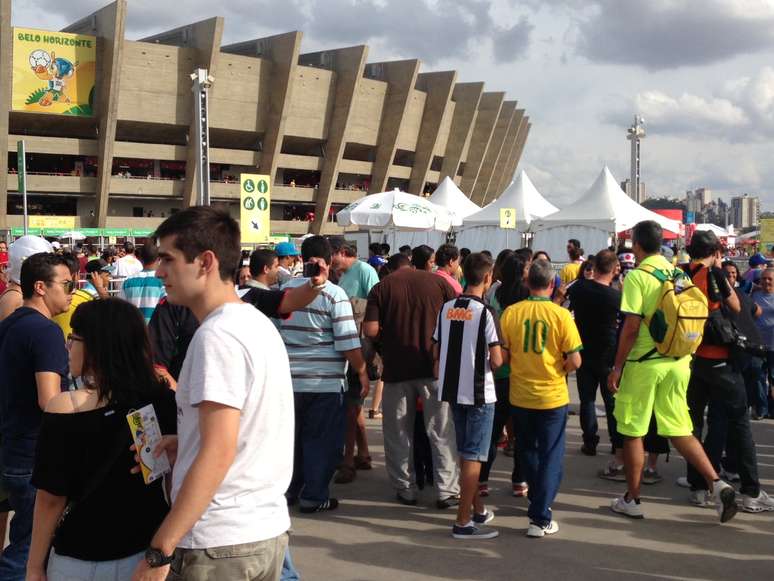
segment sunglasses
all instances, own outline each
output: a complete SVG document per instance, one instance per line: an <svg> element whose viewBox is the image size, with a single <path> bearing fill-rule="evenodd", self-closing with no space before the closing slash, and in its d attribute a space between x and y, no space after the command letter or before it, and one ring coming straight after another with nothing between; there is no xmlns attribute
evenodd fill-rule
<svg viewBox="0 0 774 581"><path fill-rule="evenodd" d="M52 281L56 284L62 285L64 289L67 294L72 294L76 289L76 281L72 280L66 281Z"/></svg>
<svg viewBox="0 0 774 581"><path fill-rule="evenodd" d="M66 342L68 347L73 346L71 345L75 342L83 342L83 338L79 336L75 335L71 333L67 335Z"/></svg>

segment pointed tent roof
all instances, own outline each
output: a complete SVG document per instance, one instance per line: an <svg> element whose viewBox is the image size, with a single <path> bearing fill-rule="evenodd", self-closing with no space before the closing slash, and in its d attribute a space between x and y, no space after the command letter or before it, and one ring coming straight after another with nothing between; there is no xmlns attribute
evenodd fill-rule
<svg viewBox="0 0 774 581"><path fill-rule="evenodd" d="M533 221L558 212L558 209L544 198L535 187L523 169L516 178L504 192L495 200L486 206L479 212L468 217L464 220L465 225L500 225L500 208L516 208L517 223L521 225L528 225Z"/></svg>
<svg viewBox="0 0 774 581"><path fill-rule="evenodd" d="M575 202L559 212L538 220L537 229L544 229L562 224L591 226L604 230L617 233L631 229L638 222L646 220L654 220L670 232L679 233L679 223L649 210L640 205L623 192L618 183L605 165L598 177L585 194Z"/></svg>
<svg viewBox="0 0 774 581"><path fill-rule="evenodd" d="M447 209L452 217L452 225L457 226L461 225L464 219L472 214L479 212L481 208L467 197L448 175L437 187L433 194L429 198L430 201Z"/></svg>

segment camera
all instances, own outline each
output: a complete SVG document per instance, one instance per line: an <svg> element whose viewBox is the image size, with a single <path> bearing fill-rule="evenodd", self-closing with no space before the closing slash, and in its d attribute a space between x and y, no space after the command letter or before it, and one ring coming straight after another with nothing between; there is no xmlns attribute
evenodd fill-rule
<svg viewBox="0 0 774 581"><path fill-rule="evenodd" d="M303 269L303 277L310 278L319 276L321 271L320 264L315 262L305 262Z"/></svg>
<svg viewBox="0 0 774 581"><path fill-rule="evenodd" d="M756 357L765 358L767 355L767 350L766 346L750 342L746 336L737 332L734 345L735 347L748 354Z"/></svg>

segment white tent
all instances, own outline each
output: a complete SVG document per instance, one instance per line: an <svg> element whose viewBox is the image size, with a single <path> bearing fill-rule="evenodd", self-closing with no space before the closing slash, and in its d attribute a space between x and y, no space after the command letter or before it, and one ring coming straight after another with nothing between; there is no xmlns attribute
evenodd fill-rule
<svg viewBox="0 0 774 581"><path fill-rule="evenodd" d="M501 196L489 204L480 211L465 218L456 240L457 247L467 247L474 251L488 249L495 255L505 248L517 248L522 246L522 234L528 231L531 223L535 220L549 215L559 210L545 199L537 190L523 169ZM516 209L516 229L500 229L500 210L507 208Z"/></svg>
<svg viewBox="0 0 774 581"><path fill-rule="evenodd" d="M696 224L695 231L709 231L715 233L718 238L723 237L734 236L734 234L729 232L728 230L722 227L709 223L703 223L699 224Z"/></svg>
<svg viewBox="0 0 774 581"><path fill-rule="evenodd" d="M447 176L441 182L429 198L431 202L447 209L450 215L452 227L456 228L462 225L464 218L481 210L480 206L471 201L459 188L452 179ZM395 253L402 246L407 244L413 247L423 244L427 244L435 249L446 241L446 233L436 231L420 232L391 229L385 233L385 240L391 247L391 252Z"/></svg>
<svg viewBox="0 0 774 581"><path fill-rule="evenodd" d="M534 233L532 246L533 250L545 250L557 263L565 259L567 239L578 239L586 253L595 253L611 245L616 234L630 229L640 221L651 220L658 222L664 229L677 233L681 230L679 222L666 218L639 205L621 190L620 186L606 165L598 177L585 194L575 202L559 212L538 220L531 226Z"/></svg>

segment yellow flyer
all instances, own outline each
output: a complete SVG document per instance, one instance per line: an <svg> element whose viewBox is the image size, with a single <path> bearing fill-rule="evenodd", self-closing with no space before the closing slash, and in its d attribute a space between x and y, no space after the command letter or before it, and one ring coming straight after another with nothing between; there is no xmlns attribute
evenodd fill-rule
<svg viewBox="0 0 774 581"><path fill-rule="evenodd" d="M172 470L167 457L164 453L156 459L153 454L154 449L161 440L162 435L153 405L148 405L128 414L127 418L140 462L141 470L145 484L149 484Z"/></svg>

